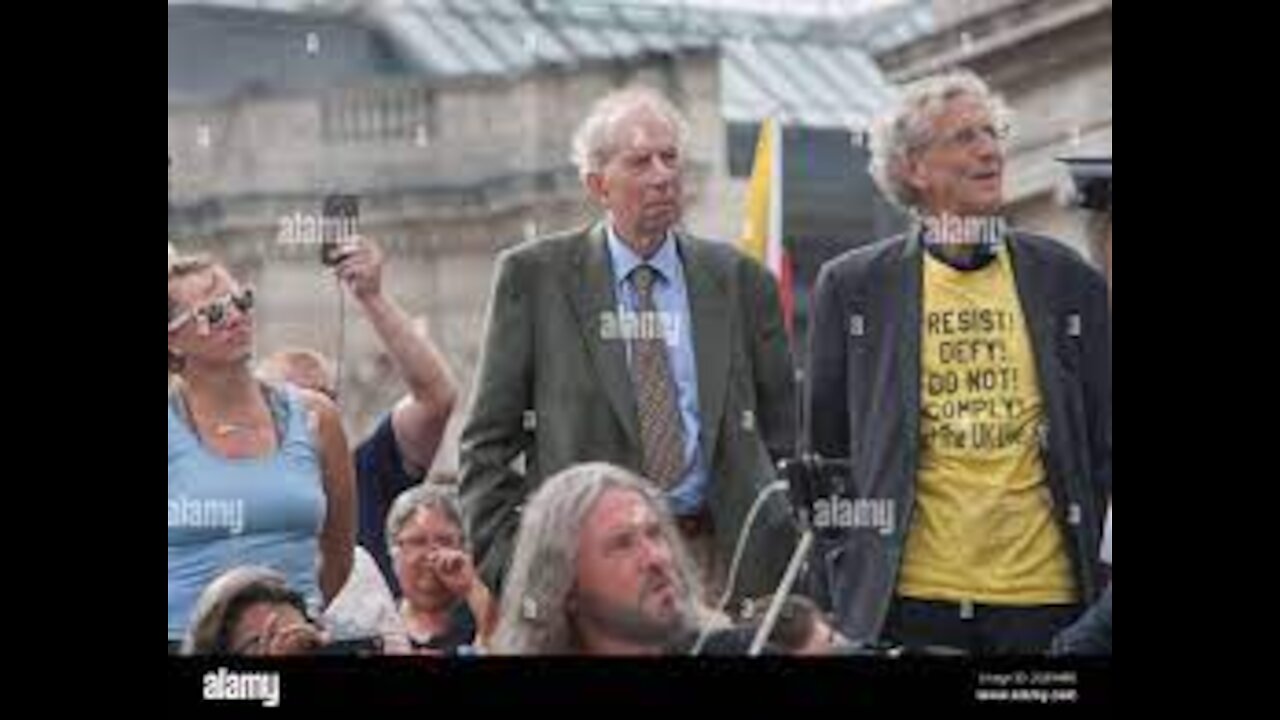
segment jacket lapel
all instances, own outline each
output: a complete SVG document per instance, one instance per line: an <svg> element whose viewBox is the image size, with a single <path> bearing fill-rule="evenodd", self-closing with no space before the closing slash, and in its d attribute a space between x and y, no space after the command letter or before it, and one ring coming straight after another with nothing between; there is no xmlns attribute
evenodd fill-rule
<svg viewBox="0 0 1280 720"><path fill-rule="evenodd" d="M913 230L904 244L898 261L896 286L900 288L900 296L896 299L903 311L899 318L904 325L885 337L899 337L897 367L900 371L895 375L902 384L901 391L904 405L907 457L911 459L908 471L913 480L917 471L919 440L921 370L921 336L923 303L923 249L919 232Z"/></svg>
<svg viewBox="0 0 1280 720"><path fill-rule="evenodd" d="M729 365L732 336L732 319L727 287L728 281L723 275L723 270L698 243L678 238L686 276L691 319L691 332L696 361L703 457L709 468L713 467L729 379Z"/></svg>
<svg viewBox="0 0 1280 720"><path fill-rule="evenodd" d="M606 321L618 328L617 306L611 262L606 245L606 235L603 223L598 223L586 232L585 242L579 244L570 266L571 275L566 286L575 288L570 294L584 343L601 386L620 423L637 448L640 442L635 399L626 358L625 340L615 333L605 338Z"/></svg>
<svg viewBox="0 0 1280 720"><path fill-rule="evenodd" d="M1008 245L1017 293L1031 342L1031 346L1046 408L1055 405L1059 397L1048 389L1058 387L1057 381L1060 371L1056 350L1058 346L1055 335L1058 331L1057 319L1048 298L1054 296L1053 283L1054 279L1046 269L1034 247L1014 233L1010 238Z"/></svg>

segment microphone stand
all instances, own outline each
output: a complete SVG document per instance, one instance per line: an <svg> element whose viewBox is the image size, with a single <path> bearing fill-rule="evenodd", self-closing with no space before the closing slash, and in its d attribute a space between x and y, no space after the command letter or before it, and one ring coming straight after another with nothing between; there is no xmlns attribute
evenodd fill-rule
<svg viewBox="0 0 1280 720"><path fill-rule="evenodd" d="M780 614L783 604L790 593L799 574L800 569L813 544L814 536L812 528L806 522L803 533L779 586L773 597L768 610L752 642L748 652L749 657L758 657L767 639L771 634Z"/></svg>
<svg viewBox="0 0 1280 720"><path fill-rule="evenodd" d="M812 453L806 453L795 459L785 459L778 464L779 475L785 478L802 534L768 609L749 649L748 655L752 657L758 656L777 623L783 604L790 595L806 558L811 551L815 540L815 531L811 522L810 513L816 494L815 484L820 482L824 488L826 473L832 470L848 471L852 463L847 459L829 460Z"/></svg>

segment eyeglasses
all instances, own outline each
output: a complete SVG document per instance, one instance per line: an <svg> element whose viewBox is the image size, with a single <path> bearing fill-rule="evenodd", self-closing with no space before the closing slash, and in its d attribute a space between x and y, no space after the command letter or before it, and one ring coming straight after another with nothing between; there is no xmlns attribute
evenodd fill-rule
<svg viewBox="0 0 1280 720"><path fill-rule="evenodd" d="M231 307L235 307L240 314L246 314L253 309L255 302L254 290L251 286L247 286L236 292L230 292L196 309L183 312L168 323L168 332L172 333L181 329L185 324L193 319L198 319L210 329L216 330L224 328L229 321Z"/></svg>
<svg viewBox="0 0 1280 720"><path fill-rule="evenodd" d="M984 137L996 143L1002 142L1009 137L1009 127L1003 124L999 125L988 124L981 126L971 126L962 128L941 138L940 144L949 147L956 147L964 149L975 147Z"/></svg>
<svg viewBox="0 0 1280 720"><path fill-rule="evenodd" d="M460 536L455 534L441 534L428 536L413 536L397 539L394 544L399 548L418 553L438 549L461 550L463 544Z"/></svg>

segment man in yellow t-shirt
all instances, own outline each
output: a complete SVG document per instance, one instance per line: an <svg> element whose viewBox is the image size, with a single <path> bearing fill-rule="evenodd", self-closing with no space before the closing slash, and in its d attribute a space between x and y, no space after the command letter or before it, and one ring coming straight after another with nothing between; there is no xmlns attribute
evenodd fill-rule
<svg viewBox="0 0 1280 720"><path fill-rule="evenodd" d="M818 543L830 603L845 635L855 641L886 641L914 648L947 647L977 654L1038 653L1099 594L1097 551L1110 475L1110 337L1106 290L1102 279L1078 254L1056 241L1009 230L1002 219L1005 108L978 77L962 71L923 80L900 93L899 102L872 126L872 172L883 191L916 218L910 233L849 252L823 266L812 300L807 402L810 448L826 458L849 458L851 470L843 488L854 503L886 508L894 522L827 533Z"/></svg>
<svg viewBox="0 0 1280 720"><path fill-rule="evenodd" d="M910 598L1001 605L1074 604L1076 594L1062 535L1053 518L1038 441L1044 411L1034 360L1007 253L997 246L992 261L970 270L956 269L930 254L924 257L920 448L915 511L898 584L899 595Z"/></svg>

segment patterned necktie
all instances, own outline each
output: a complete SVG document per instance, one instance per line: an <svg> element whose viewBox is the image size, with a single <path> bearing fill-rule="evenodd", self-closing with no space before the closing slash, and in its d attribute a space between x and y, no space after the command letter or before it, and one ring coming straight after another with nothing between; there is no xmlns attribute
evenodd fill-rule
<svg viewBox="0 0 1280 720"><path fill-rule="evenodd" d="M639 265L631 272L631 281L638 298L639 322L635 325L637 332L632 339L631 373L636 396L643 455L644 474L660 488L669 489L677 483L684 467L684 429L677 405L677 391L669 361L666 344L652 294L657 272L649 265Z"/></svg>

